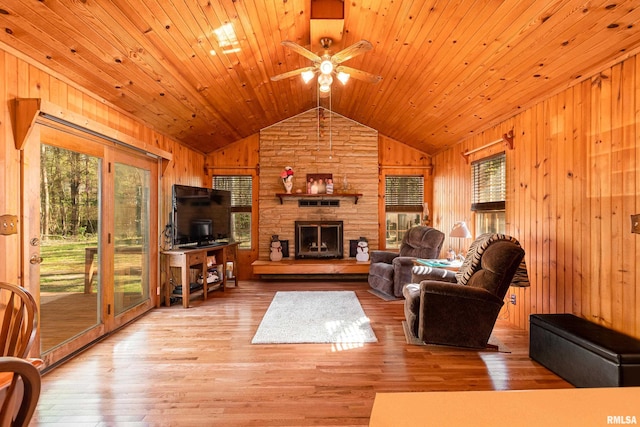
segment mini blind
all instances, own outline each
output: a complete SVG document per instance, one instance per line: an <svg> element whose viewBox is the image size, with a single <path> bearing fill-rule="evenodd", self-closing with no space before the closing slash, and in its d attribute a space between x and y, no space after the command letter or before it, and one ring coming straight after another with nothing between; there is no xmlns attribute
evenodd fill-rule
<svg viewBox="0 0 640 427"><path fill-rule="evenodd" d="M386 212L422 212L424 197L424 181L422 176L386 176L385 183L385 200Z"/></svg>
<svg viewBox="0 0 640 427"><path fill-rule="evenodd" d="M492 211L505 209L506 189L506 157L504 153L476 161L471 164L472 170L472 200L471 211Z"/></svg>
<svg viewBox="0 0 640 427"><path fill-rule="evenodd" d="M252 176L215 176L213 179L213 187L216 189L231 191L231 204L233 212L251 212L252 200Z"/></svg>

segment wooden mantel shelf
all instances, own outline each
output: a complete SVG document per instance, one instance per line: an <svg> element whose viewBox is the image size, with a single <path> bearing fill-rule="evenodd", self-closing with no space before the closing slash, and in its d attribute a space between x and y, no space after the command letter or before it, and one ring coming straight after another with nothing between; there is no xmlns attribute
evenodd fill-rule
<svg viewBox="0 0 640 427"><path fill-rule="evenodd" d="M354 198L354 204L357 204L358 200L363 195L360 193L341 193L325 194L327 193L319 194L295 193L287 194L289 193L276 193L276 197L280 199L281 204L283 204L284 200L288 198L297 199L308 199L317 198L324 199L347 198Z"/></svg>

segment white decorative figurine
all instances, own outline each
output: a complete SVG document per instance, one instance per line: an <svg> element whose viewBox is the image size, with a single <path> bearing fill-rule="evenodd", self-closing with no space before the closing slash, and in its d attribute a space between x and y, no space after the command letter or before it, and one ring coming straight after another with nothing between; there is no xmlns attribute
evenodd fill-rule
<svg viewBox="0 0 640 427"><path fill-rule="evenodd" d="M365 240L361 240L357 242L356 256L356 260L360 262L365 262L369 260L369 253L368 242Z"/></svg>
<svg viewBox="0 0 640 427"><path fill-rule="evenodd" d="M271 241L270 254L270 260L273 261L281 261L283 257L282 252L281 242L278 240L273 240Z"/></svg>

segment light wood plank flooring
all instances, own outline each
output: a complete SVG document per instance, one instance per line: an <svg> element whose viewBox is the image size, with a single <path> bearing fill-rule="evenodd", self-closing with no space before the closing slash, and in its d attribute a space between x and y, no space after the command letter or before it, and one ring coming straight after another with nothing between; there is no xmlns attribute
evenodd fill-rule
<svg viewBox="0 0 640 427"><path fill-rule="evenodd" d="M510 348L511 353L483 352L434 346L415 346L406 344L401 323L403 316L402 301L386 302L369 293L367 282L244 282L239 287L216 293L205 302L193 300L191 308L185 310L179 305L154 310L66 363L45 374L41 397L32 425L97 426L130 425L155 426L297 426L314 425L364 426L368 423L376 392L387 392L470 390L509 390L567 388L572 386L528 358L528 334L500 319L493 333ZM251 340L276 290L355 290L380 342L353 348L339 348L323 344L277 345L250 345Z"/></svg>

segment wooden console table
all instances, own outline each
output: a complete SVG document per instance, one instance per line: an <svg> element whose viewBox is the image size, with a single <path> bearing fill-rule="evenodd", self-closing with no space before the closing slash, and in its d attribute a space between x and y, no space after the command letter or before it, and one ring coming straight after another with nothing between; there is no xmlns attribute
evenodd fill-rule
<svg viewBox="0 0 640 427"><path fill-rule="evenodd" d="M183 249L175 249L161 252L162 261L165 272L165 278L162 284L165 305L170 306L171 296L181 298L183 307L188 308L191 295L190 284L190 269L197 269L204 279L202 289L195 292L202 291L203 299L207 299L208 291L213 288L220 288L224 291L228 280L234 280L236 287L238 283L238 259L237 254L238 242L220 245ZM207 283L207 260L208 256L215 256L217 265L222 265L222 271L218 271L221 280L213 283ZM181 268L180 285L182 285L182 294L176 294L172 291L176 283L171 282L171 268ZM226 265L228 261L233 263L233 270L232 277L227 278Z"/></svg>

